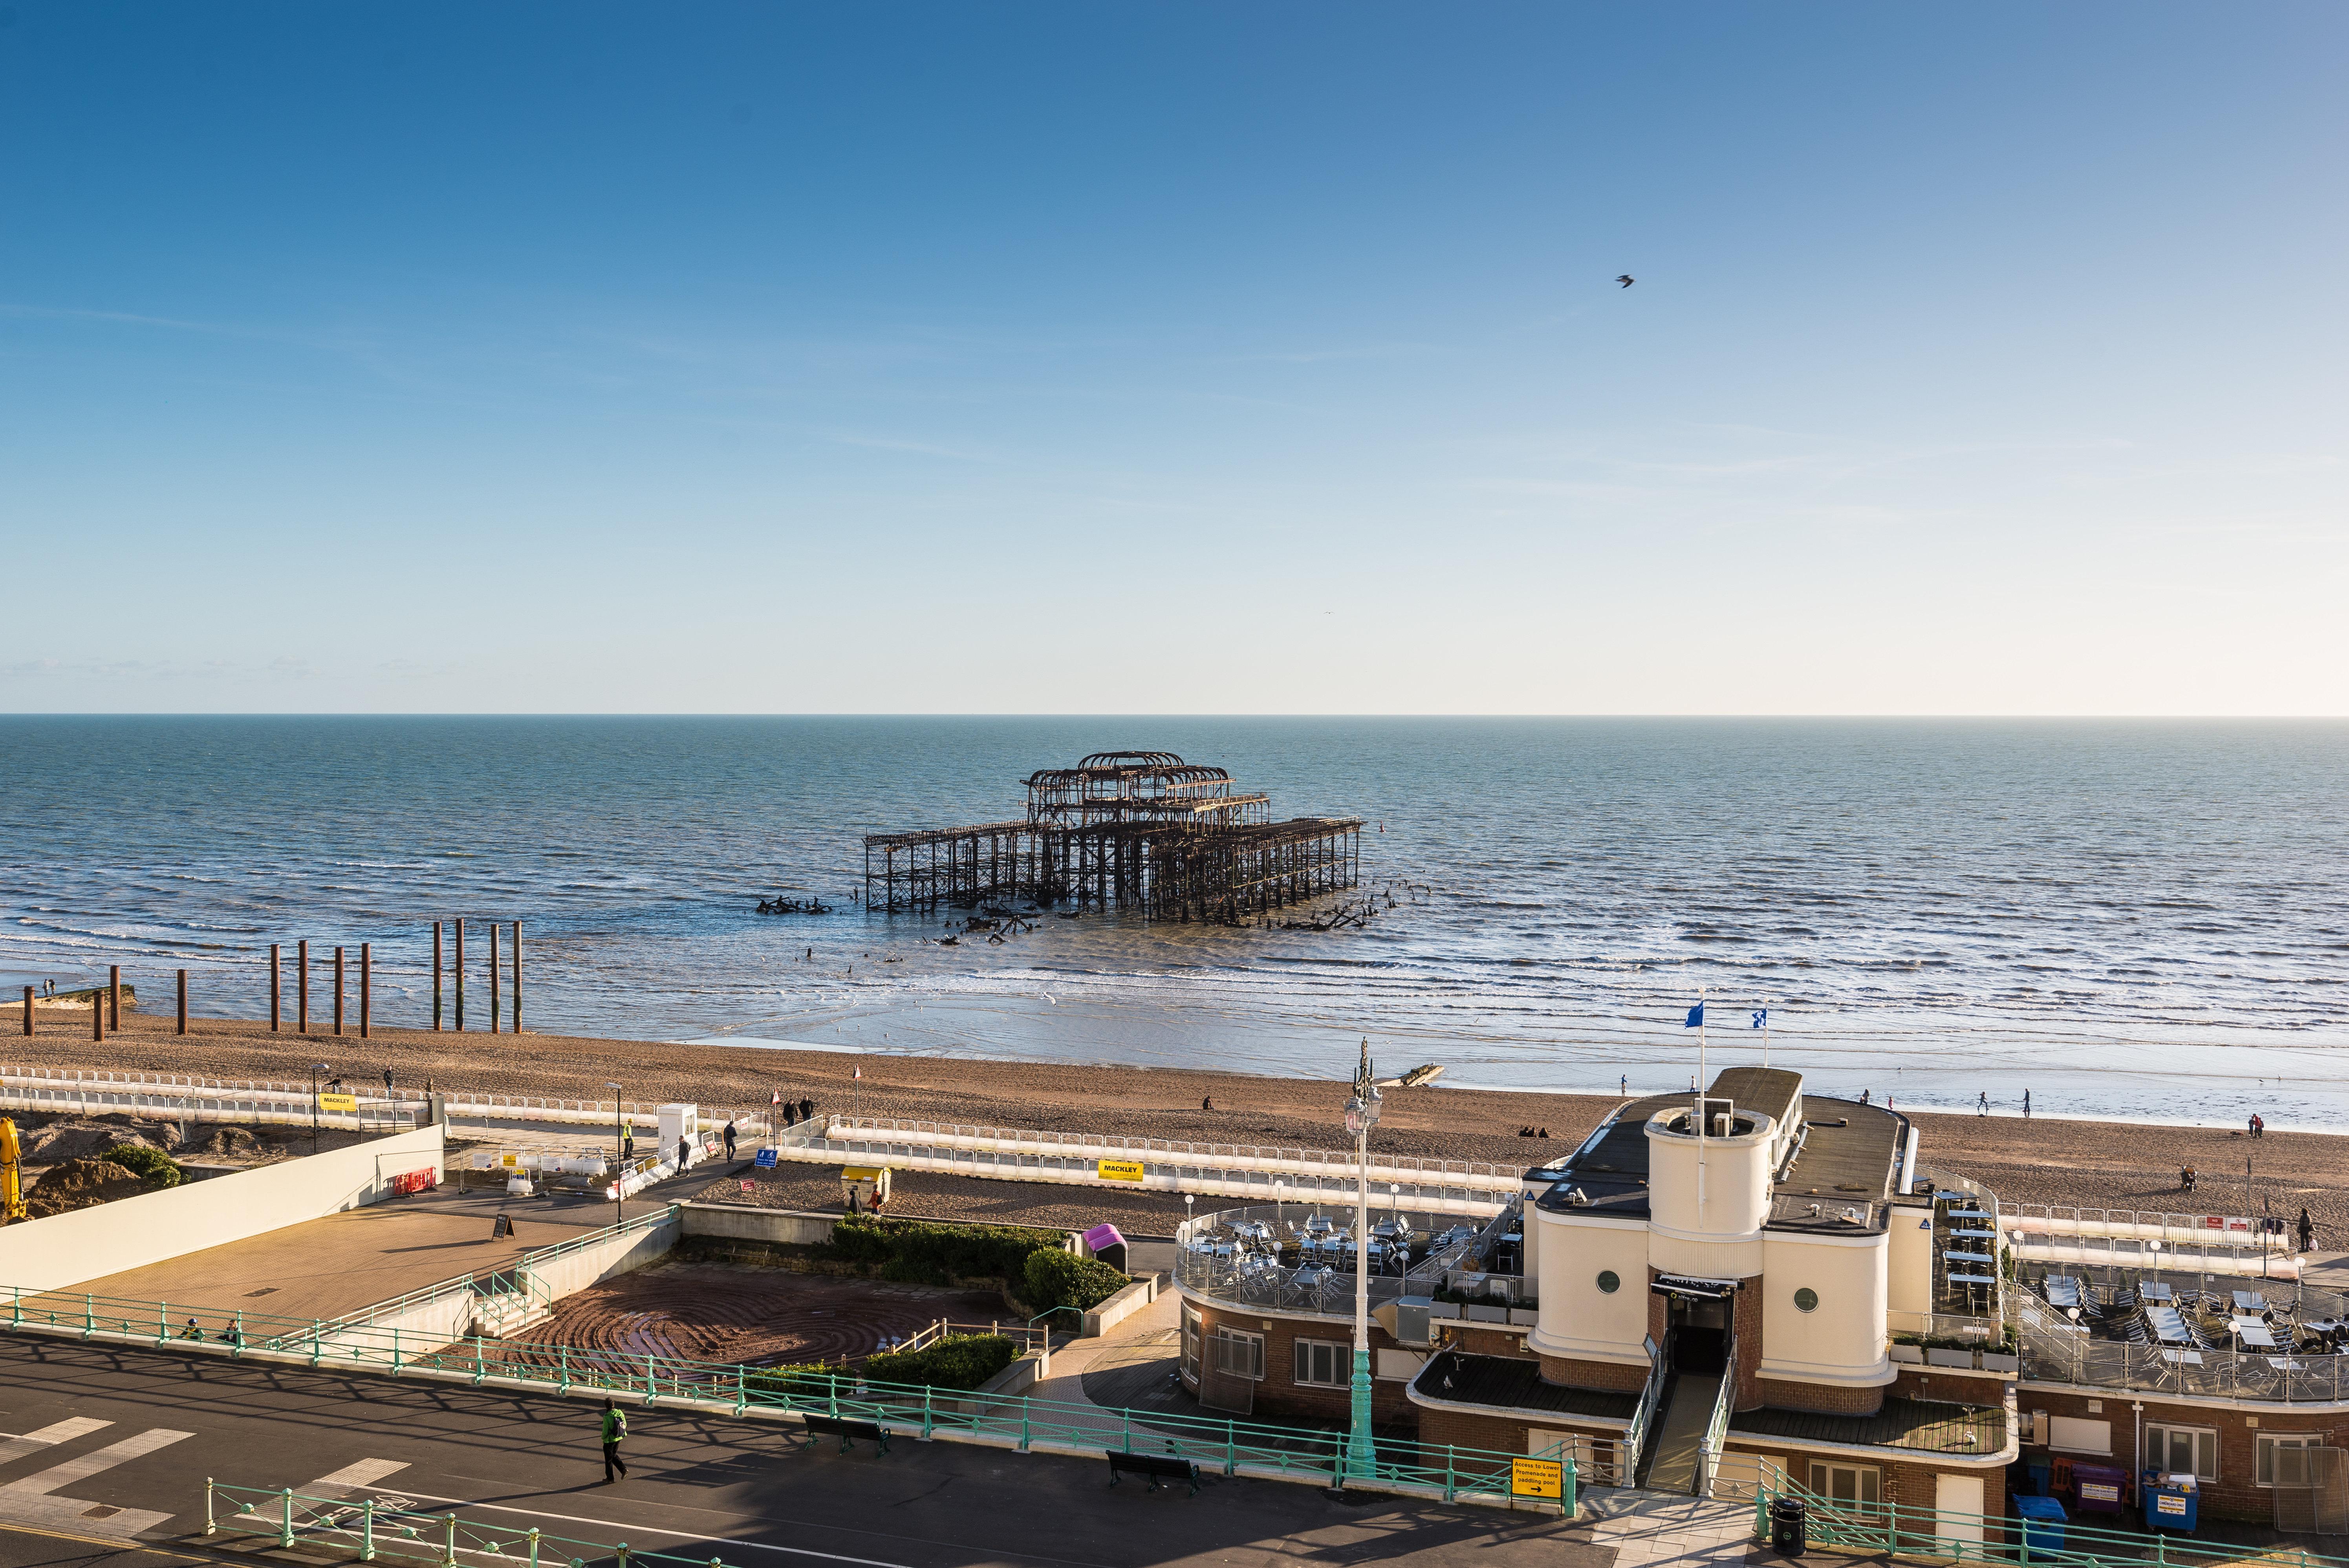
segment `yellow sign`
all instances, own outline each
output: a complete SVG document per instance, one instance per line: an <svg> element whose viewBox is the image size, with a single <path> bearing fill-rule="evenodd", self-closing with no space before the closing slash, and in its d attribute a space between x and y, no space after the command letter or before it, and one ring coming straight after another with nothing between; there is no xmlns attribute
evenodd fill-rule
<svg viewBox="0 0 2349 1568"><path fill-rule="evenodd" d="M317 1098L320 1110L330 1112L357 1113L357 1103L355 1096L345 1094L323 1093Z"/></svg>
<svg viewBox="0 0 2349 1568"><path fill-rule="evenodd" d="M519 1157L516 1153L507 1152L501 1157L501 1163L502 1167L509 1170L519 1169Z"/></svg>
<svg viewBox="0 0 2349 1568"><path fill-rule="evenodd" d="M1097 1176L1099 1180L1138 1182L1144 1179L1145 1168L1143 1162L1103 1159L1097 1162Z"/></svg>
<svg viewBox="0 0 2349 1568"><path fill-rule="evenodd" d="M1557 1460L1518 1458L1512 1461L1512 1495L1562 1500L1563 1491L1563 1463Z"/></svg>

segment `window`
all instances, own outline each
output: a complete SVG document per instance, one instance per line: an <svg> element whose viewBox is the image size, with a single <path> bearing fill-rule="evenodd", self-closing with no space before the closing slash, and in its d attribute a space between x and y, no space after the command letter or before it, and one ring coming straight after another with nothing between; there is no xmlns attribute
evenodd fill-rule
<svg viewBox="0 0 2349 1568"><path fill-rule="evenodd" d="M1793 1303L1798 1310L1806 1314L1815 1310L1818 1305L1818 1297L1815 1290L1804 1286L1794 1293Z"/></svg>
<svg viewBox="0 0 2349 1568"><path fill-rule="evenodd" d="M1351 1347L1345 1343L1299 1339L1295 1343L1295 1383L1301 1386L1342 1387L1350 1386L1351 1366Z"/></svg>
<svg viewBox="0 0 2349 1568"><path fill-rule="evenodd" d="M2205 1482L2219 1480L2217 1431L2209 1429L2148 1423L2146 1431L2146 1445L2142 1465L2167 1473L2189 1473Z"/></svg>
<svg viewBox="0 0 2349 1568"><path fill-rule="evenodd" d="M1428 1357L1424 1354L1407 1350L1379 1348L1374 1353L1374 1377L1381 1380L1408 1381L1415 1377L1425 1366Z"/></svg>
<svg viewBox="0 0 2349 1568"><path fill-rule="evenodd" d="M1180 1369L1191 1383L1196 1384L1200 1367L1201 1315L1186 1303L1183 1308Z"/></svg>
<svg viewBox="0 0 2349 1568"><path fill-rule="evenodd" d="M2052 1449L2059 1452L2100 1456L2112 1454L2110 1420L2054 1416L2050 1422Z"/></svg>
<svg viewBox="0 0 2349 1568"><path fill-rule="evenodd" d="M1815 1462L1810 1465L1810 1490L1827 1503L1846 1511L1873 1513L1880 1509L1879 1472L1878 1468Z"/></svg>
<svg viewBox="0 0 2349 1568"><path fill-rule="evenodd" d="M1601 1271L1597 1276L1596 1282L1599 1291L1604 1294L1613 1294L1619 1290L1620 1283L1619 1275L1614 1271Z"/></svg>
<svg viewBox="0 0 2349 1568"><path fill-rule="evenodd" d="M2305 1486L2311 1481L2305 1450L2321 1446L2322 1439L2316 1435L2261 1435L2257 1438L2255 1481L2260 1486Z"/></svg>
<svg viewBox="0 0 2349 1568"><path fill-rule="evenodd" d="M1264 1377L1264 1337L1261 1334L1243 1333L1219 1328L1208 1336L1212 1368L1216 1373L1256 1381Z"/></svg>

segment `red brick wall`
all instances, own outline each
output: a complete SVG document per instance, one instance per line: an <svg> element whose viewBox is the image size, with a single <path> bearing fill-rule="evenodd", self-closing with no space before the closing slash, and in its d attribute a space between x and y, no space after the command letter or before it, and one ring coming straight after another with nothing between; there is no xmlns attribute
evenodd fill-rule
<svg viewBox="0 0 2349 1568"><path fill-rule="evenodd" d="M1526 1336L1522 1333L1510 1333L1487 1326L1447 1323L1446 1344L1466 1354L1523 1358L1526 1357Z"/></svg>
<svg viewBox="0 0 2349 1568"><path fill-rule="evenodd" d="M1880 1494L1886 1504L1905 1509L1936 1510L1940 1468L1923 1463L1874 1461L1847 1455L1818 1455L1733 1438L1728 1446L1733 1452L1763 1454L1777 1461L1795 1485L1808 1488L1813 1460L1878 1469ZM1984 1531L1988 1542L1995 1543L2002 1538L2000 1522L2007 1507L2004 1470L1998 1467L1960 1470L1951 1466L1951 1473L1980 1476L1983 1484L1982 1514L1988 1522Z"/></svg>
<svg viewBox="0 0 2349 1568"><path fill-rule="evenodd" d="M1596 1460L1611 1466L1616 1456L1613 1445L1620 1441L1620 1430L1575 1426L1568 1418L1528 1421L1473 1412L1423 1408L1419 1434L1423 1464L1433 1454L1435 1462L1442 1463L1441 1451L1446 1445L1492 1452L1522 1454L1527 1451L1528 1431L1537 1429L1545 1431L1579 1433L1591 1439Z"/></svg>
<svg viewBox="0 0 2349 1568"><path fill-rule="evenodd" d="M1542 1380L1561 1387L1622 1391L1638 1393L1644 1389L1651 1369L1644 1365L1623 1365L1540 1355Z"/></svg>
<svg viewBox="0 0 2349 1568"><path fill-rule="evenodd" d="M1980 1406L1997 1406L2003 1402L2008 1380L1995 1374L1902 1366L1896 1368L1896 1377L1889 1391L1893 1397Z"/></svg>
<svg viewBox="0 0 2349 1568"><path fill-rule="evenodd" d="M1758 1372L1764 1347L1763 1333L1764 1278L1758 1274L1744 1281L1733 1297L1733 1323L1736 1383L1733 1408L1746 1411L1775 1401L1767 1397Z"/></svg>
<svg viewBox="0 0 2349 1568"><path fill-rule="evenodd" d="M2116 1465L2134 1477L2147 1465L2137 1446L2144 1426L2168 1424L2217 1430L2219 1437L2219 1480L2202 1484L2198 1508L2216 1518L2264 1522L2273 1519L2272 1492L2256 1484L2256 1443L2261 1434L2316 1435L2328 1446L2349 1447L2349 1414L2294 1411L2285 1407L2237 1408L2168 1403L2156 1397L2119 1390L2097 1394L2045 1391L2026 1387L2019 1391L2026 1460L2045 1460L2071 1457ZM2057 1416L2110 1421L2114 1453L2108 1460L2064 1455L2030 1442L2029 1414L2041 1410Z"/></svg>
<svg viewBox="0 0 2349 1568"><path fill-rule="evenodd" d="M1350 1389L1346 1387L1298 1386L1294 1380L1296 1339L1325 1340L1347 1346L1343 1365L1350 1373L1351 1325L1269 1315L1260 1310L1191 1302L1201 1316L1203 1366L1211 1364L1204 1339L1223 1326L1236 1332L1261 1334L1265 1341L1265 1377L1254 1387L1253 1408L1258 1413L1345 1420L1350 1416ZM1412 1424L1423 1412L1409 1400L1406 1382L1372 1379L1372 1416L1379 1423ZM1405 1348L1424 1355L1424 1347L1401 1346L1373 1321L1370 1333L1374 1369L1380 1348Z"/></svg>
<svg viewBox="0 0 2349 1568"><path fill-rule="evenodd" d="M1881 1408L1884 1393L1883 1387L1853 1387L1813 1384L1776 1379L1757 1379L1760 1404L1780 1408L1833 1414L1860 1416L1876 1414Z"/></svg>

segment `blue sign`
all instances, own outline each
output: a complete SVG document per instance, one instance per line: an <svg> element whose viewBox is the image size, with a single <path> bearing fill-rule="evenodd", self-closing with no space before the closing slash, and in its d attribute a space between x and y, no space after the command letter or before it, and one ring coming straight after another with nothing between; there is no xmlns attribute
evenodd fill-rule
<svg viewBox="0 0 2349 1568"><path fill-rule="evenodd" d="M778 1163L778 1152L776 1149L770 1147L758 1149L754 1162L756 1168L761 1170L774 1170Z"/></svg>

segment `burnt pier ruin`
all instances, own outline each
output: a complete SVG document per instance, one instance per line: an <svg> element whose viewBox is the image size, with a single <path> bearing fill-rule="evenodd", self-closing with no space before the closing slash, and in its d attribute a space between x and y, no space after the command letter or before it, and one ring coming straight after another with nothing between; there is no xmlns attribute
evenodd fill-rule
<svg viewBox="0 0 2349 1568"><path fill-rule="evenodd" d="M1027 779L1027 814L1023 820L865 837L865 903L870 909L893 913L986 905L1018 899L1103 909L1137 908L1154 918L1233 923L1359 883L1361 818L1272 819L1267 795L1240 790L1225 769L1186 763L1169 752L1115 752L1090 755L1073 768L1040 770Z"/></svg>

